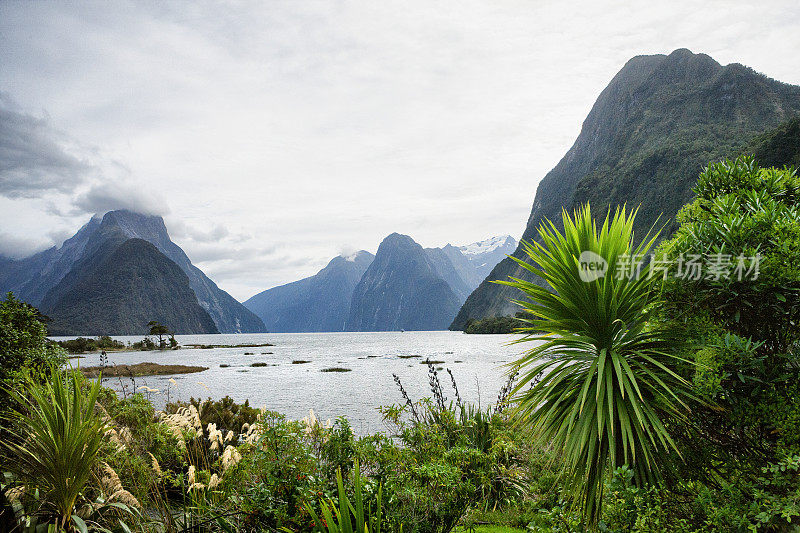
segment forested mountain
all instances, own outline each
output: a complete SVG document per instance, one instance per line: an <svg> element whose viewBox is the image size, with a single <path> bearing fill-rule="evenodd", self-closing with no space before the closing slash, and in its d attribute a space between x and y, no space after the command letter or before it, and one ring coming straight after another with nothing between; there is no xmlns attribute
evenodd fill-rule
<svg viewBox="0 0 800 533"><path fill-rule="evenodd" d="M763 167L778 167L789 166L800 167L800 116L782 124L766 134L759 136L745 152L749 154L753 154L757 162Z"/></svg>
<svg viewBox="0 0 800 533"><path fill-rule="evenodd" d="M328 265L315 275L298 281L266 290L245 301L244 305L262 319L270 332L301 332L344 331L348 319L353 291L362 276L374 259L372 254L362 250L348 257L338 256L331 260Z"/></svg>
<svg viewBox="0 0 800 533"><path fill-rule="evenodd" d="M45 297L42 308L52 321L48 326L50 335L96 335L107 334L128 335L149 333L148 322L154 320L167 325L176 333L218 333L217 328L208 313L199 305L185 273L153 245L141 239L110 238L103 241L76 265Z"/></svg>
<svg viewBox="0 0 800 533"><path fill-rule="evenodd" d="M59 284L70 272L77 269L79 264L86 268L88 259L108 241L119 244L128 239L142 239L152 244L186 274L199 305L210 315L219 331L224 333L245 332L264 332L265 328L262 321L227 293L222 290L191 262L182 249L172 242L161 217L141 214L125 210L107 212L102 218L95 216L59 248L52 248L25 259L0 261L0 290L13 292L21 299L46 309L55 306L64 293L66 285ZM119 332L107 331L112 334Z"/></svg>
<svg viewBox="0 0 800 533"><path fill-rule="evenodd" d="M560 225L561 210L573 208L589 200L597 211L618 205L641 206L637 220L637 235L643 235L659 218L668 233L674 229L672 218L691 197L691 190L701 169L711 161L738 154L755 136L768 131L800 112L800 88L773 80L739 64L722 66L709 56L680 49L668 55L637 56L630 60L601 93L586 119L577 140L560 162L540 181L523 237L524 241L535 238L540 224L547 218ZM511 288L488 282L526 274L509 258L497 265L482 284L467 299L451 327L460 330L469 318L510 315L517 311L510 300L516 296ZM524 257L519 246L513 255Z"/></svg>
<svg viewBox="0 0 800 533"><path fill-rule="evenodd" d="M460 300L447 282L440 275L425 250L408 236L392 233L380 245L373 261L354 290L346 329L352 331L431 330L446 329L459 308Z"/></svg>

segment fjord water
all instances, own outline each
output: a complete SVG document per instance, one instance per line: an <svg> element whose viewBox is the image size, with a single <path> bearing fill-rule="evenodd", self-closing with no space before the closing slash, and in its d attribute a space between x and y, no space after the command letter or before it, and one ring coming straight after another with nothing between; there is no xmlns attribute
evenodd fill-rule
<svg viewBox="0 0 800 533"><path fill-rule="evenodd" d="M509 345L516 335L469 335L459 332L435 331L430 332L389 332L266 334L176 335L179 344L254 344L271 343L275 346L248 348L179 349L174 351L130 352L108 353L108 365L132 364L143 362L205 366L210 368L200 373L136 378L135 387L147 386L160 392L147 394L158 408L164 405L168 390L171 400L207 397L218 399L228 395L238 402L248 400L252 406L270 409L284 414L291 419L299 419L308 415L311 408L322 421L346 416L358 434L385 430L376 407L403 402L391 374L397 374L413 400L431 396L428 381L428 366L422 363L427 358L443 362L435 366L453 371L462 399L484 406L494 403L498 392L507 379L505 366L531 345ZM108 378L103 384L119 391L124 386L129 394L134 386L130 379ZM455 399L449 376L444 369L438 372L448 401ZM99 354L87 354L85 358L73 361L73 365L92 366L101 364ZM330 367L349 368L349 372L321 372ZM141 336L114 337L124 342L141 340ZM265 363L269 366L252 367L252 363ZM311 361L294 365L293 361Z"/></svg>

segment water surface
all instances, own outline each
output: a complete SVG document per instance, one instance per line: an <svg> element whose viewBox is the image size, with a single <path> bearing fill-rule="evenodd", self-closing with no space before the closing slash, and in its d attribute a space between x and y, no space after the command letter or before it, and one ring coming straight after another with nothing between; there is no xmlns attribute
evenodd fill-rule
<svg viewBox="0 0 800 533"><path fill-rule="evenodd" d="M109 364L128 364L148 362L205 366L210 368L202 373L136 378L136 388L144 386L160 390L150 394L153 403L161 407L169 395L171 400L199 397L217 399L228 395L238 402L249 400L251 405L281 412L293 419L304 418L312 408L321 420L345 415L359 434L384 430L377 407L401 402L401 397L391 374L397 374L413 400L430 395L427 366L420 363L427 358L443 362L435 366L453 371L462 399L485 406L494 402L500 388L506 380L504 363L515 360L527 345L508 345L515 335L467 335L460 332L438 331L432 332L306 333L191 335L176 335L180 344L249 344L272 343L269 347L245 348L184 349L169 351L108 353ZM134 390L131 379L108 378L103 383L121 392ZM101 363L99 354L87 354L85 358L73 360L73 365L93 366ZM443 369L440 374L448 401L454 397L449 375ZM350 372L337 373L320 371L332 367L349 368ZM140 336L113 337L124 342L141 340ZM252 363L268 363L266 367L251 367ZM299 360L311 361L304 364L291 364Z"/></svg>

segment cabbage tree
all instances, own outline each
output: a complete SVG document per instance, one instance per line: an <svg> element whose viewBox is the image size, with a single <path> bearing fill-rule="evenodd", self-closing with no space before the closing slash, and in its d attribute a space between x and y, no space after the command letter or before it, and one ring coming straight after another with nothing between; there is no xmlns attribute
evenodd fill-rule
<svg viewBox="0 0 800 533"><path fill-rule="evenodd" d="M637 261L648 253L659 234L651 232L635 245L633 226L636 213L622 208L608 214L599 228L587 204L572 215L563 212L563 232L549 220L539 228L540 242L523 243L528 261L514 258L519 265L541 281L541 285L518 277L503 283L519 289L525 297L516 301L525 311L523 332L528 334L518 342L538 341L516 364L523 375L514 393L518 420L532 427L540 444L554 447L574 492L574 502L579 505L590 527L596 525L600 517L605 482L614 469L628 464L638 485L659 481L670 459L679 453L665 426L666 418L686 416L689 384L672 370L674 339L647 321L659 300L659 286L663 275Z"/></svg>

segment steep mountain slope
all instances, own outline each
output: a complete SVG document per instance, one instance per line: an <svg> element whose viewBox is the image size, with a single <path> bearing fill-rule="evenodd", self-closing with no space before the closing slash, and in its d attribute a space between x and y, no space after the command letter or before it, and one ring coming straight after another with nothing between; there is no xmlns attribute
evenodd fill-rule
<svg viewBox="0 0 800 533"><path fill-rule="evenodd" d="M331 260L328 265L315 275L295 282L265 290L244 302L245 307L261 318L270 332L303 332L344 331L349 314L353 290L375 257L363 250L349 257L338 256Z"/></svg>
<svg viewBox="0 0 800 533"><path fill-rule="evenodd" d="M567 153L539 184L522 240L535 239L540 224L547 218L559 224L562 209L571 209L588 200L597 210L626 203L630 206L641 206L637 222L637 234L642 235L660 216L667 232L674 230L672 219L679 208L691 198L691 190L699 172L709 161L738 153L752 137L775 127L800 111L800 88L774 81L739 64L722 66L708 56L681 49L668 55L638 56L628 62L599 96L583 125L580 135ZM494 268L484 282L467 299L451 327L460 330L468 319L514 314L515 308L510 299L516 297L513 289L488 282L513 276L525 276L512 260L506 258ZM513 255L524 257L519 246Z"/></svg>
<svg viewBox="0 0 800 533"><path fill-rule="evenodd" d="M199 305L185 273L153 245L141 239L112 239L103 240L48 292L44 299L43 310L52 320L48 327L50 335L144 334L148 332L147 323L152 320L165 324L177 333L214 333L218 331L209 314Z"/></svg>
<svg viewBox="0 0 800 533"><path fill-rule="evenodd" d="M450 255L441 248L425 248L424 250L439 277L445 280L458 298L459 303L463 303L476 286L468 284L468 280L474 279L476 272L474 268L467 270L471 266L466 258L459 260L456 255L451 261ZM455 263L458 263L460 268L456 268Z"/></svg>
<svg viewBox="0 0 800 533"><path fill-rule="evenodd" d="M462 252L463 247L458 247L448 244L441 248L443 253L450 261L453 267L469 289L469 293L463 298L466 298L480 283L485 278L485 274L482 274L482 267L471 260Z"/></svg>
<svg viewBox="0 0 800 533"><path fill-rule="evenodd" d="M110 231L120 231L129 238L140 238L153 244L165 255L177 264L186 274L201 306L209 313L221 333L250 333L267 331L262 321L226 292L221 289L198 268L193 265L182 249L171 240L161 217L145 215L125 210L108 212L103 218L101 229L107 225Z"/></svg>
<svg viewBox="0 0 800 533"><path fill-rule="evenodd" d="M182 249L172 242L161 217L141 214L123 210L107 212L102 218L96 216L58 249L54 248L25 259L0 263L0 287L3 291L12 290L22 299L37 305L45 304L45 297L78 262L91 255L109 239L118 243L128 239L137 238L151 243L162 253L178 265L189 278L191 287L199 303L211 316L219 331L226 333L245 332L262 332L266 330L261 320L213 282L199 269L193 265ZM53 305L59 297L63 287L48 296L47 305Z"/></svg>
<svg viewBox="0 0 800 533"><path fill-rule="evenodd" d="M784 123L773 130L755 139L752 145L745 152L749 154L753 154L757 162L763 167L776 167L791 166L800 167L800 116Z"/></svg>
<svg viewBox="0 0 800 533"><path fill-rule="evenodd" d="M375 258L354 290L346 329L352 331L429 330L446 329L458 310L460 301L446 281L440 277L434 265L421 246L407 236L395 233L390 235L380 244Z"/></svg>
<svg viewBox="0 0 800 533"><path fill-rule="evenodd" d="M54 247L36 254L30 257L19 260L5 260L0 263L0 293L14 292L17 297L36 306L40 304L46 293L54 286L68 273L72 266L83 254L87 243L100 226L101 222L100 217L95 216L88 222L72 237L66 240L59 249Z"/></svg>

